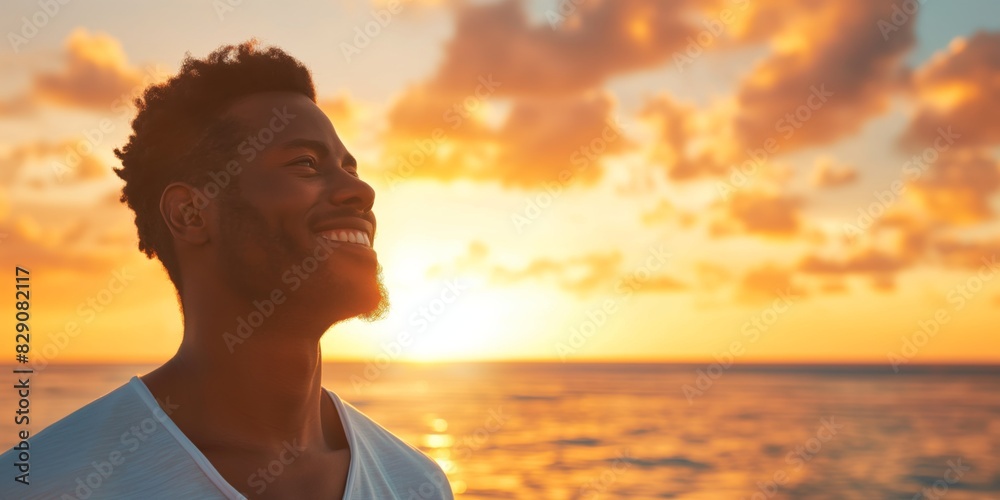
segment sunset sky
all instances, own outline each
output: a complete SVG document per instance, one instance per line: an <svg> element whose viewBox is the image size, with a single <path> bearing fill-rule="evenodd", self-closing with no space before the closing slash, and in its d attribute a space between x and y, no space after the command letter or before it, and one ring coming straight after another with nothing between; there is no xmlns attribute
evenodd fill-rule
<svg viewBox="0 0 1000 500"><path fill-rule="evenodd" d="M33 0L4 8L0 92L0 252L12 291L0 309L11 325L15 264L32 271L32 355L50 362L167 360L181 340L181 323L174 291L161 266L140 254L132 214L121 202L113 149L125 143L134 113L130 97L175 73L186 52L201 58L218 46L254 38L288 51L312 70L320 103L377 193L378 250L394 309L386 319L370 324L354 321L335 326L322 341L327 359L373 359L385 351L392 360L613 359L701 361L730 356L742 362L889 362L894 357L912 363L1000 361L1000 215L1000 4L986 0L955 2L770 0L410 2L306 2L294 9L258 0L244 0L235 6L219 1L68 3L50 18ZM0 346L14 358L13 332Z"/></svg>

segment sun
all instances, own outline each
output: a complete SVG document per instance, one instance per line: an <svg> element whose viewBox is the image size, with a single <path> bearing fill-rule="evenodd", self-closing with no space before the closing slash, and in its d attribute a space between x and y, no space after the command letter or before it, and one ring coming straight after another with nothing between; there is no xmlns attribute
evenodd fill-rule
<svg viewBox="0 0 1000 500"><path fill-rule="evenodd" d="M415 336L414 343L405 356L408 360L420 362L430 362L489 357L496 352L498 341L506 327L502 310L507 309L484 297L471 295L458 297L453 304L449 304L437 315L431 316L425 331Z"/></svg>

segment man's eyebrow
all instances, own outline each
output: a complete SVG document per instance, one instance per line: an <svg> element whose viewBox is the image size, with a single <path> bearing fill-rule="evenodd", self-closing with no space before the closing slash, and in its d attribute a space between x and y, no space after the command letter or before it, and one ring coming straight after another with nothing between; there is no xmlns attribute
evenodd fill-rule
<svg viewBox="0 0 1000 500"><path fill-rule="evenodd" d="M283 149L307 148L316 151L322 156L329 156L330 151L325 142L309 139L292 139L278 146ZM358 163L355 157L349 153L346 153L341 163L341 167L357 167Z"/></svg>
<svg viewBox="0 0 1000 500"><path fill-rule="evenodd" d="M293 139L284 143L279 146L280 149L286 149L304 148L311 149L317 152L322 156L328 156L330 152L329 149L325 143L321 141L309 139Z"/></svg>

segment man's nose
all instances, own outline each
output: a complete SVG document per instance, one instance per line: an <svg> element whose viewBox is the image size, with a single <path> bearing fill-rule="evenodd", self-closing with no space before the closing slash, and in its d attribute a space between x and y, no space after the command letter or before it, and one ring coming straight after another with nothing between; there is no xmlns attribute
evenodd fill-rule
<svg viewBox="0 0 1000 500"><path fill-rule="evenodd" d="M348 173L342 171L330 181L330 200L333 205L339 207L350 207L362 212L367 212L371 210L373 206L375 197L375 191L369 184L358 178Z"/></svg>

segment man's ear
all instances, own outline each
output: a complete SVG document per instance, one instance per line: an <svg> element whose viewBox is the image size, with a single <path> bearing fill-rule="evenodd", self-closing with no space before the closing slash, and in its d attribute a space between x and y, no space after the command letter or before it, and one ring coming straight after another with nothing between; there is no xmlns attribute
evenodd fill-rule
<svg viewBox="0 0 1000 500"><path fill-rule="evenodd" d="M162 193L160 201L160 212L174 239L186 242L192 245L202 245L209 241L209 233L207 211L211 210L209 201L193 187L185 183L177 182L168 185Z"/></svg>

